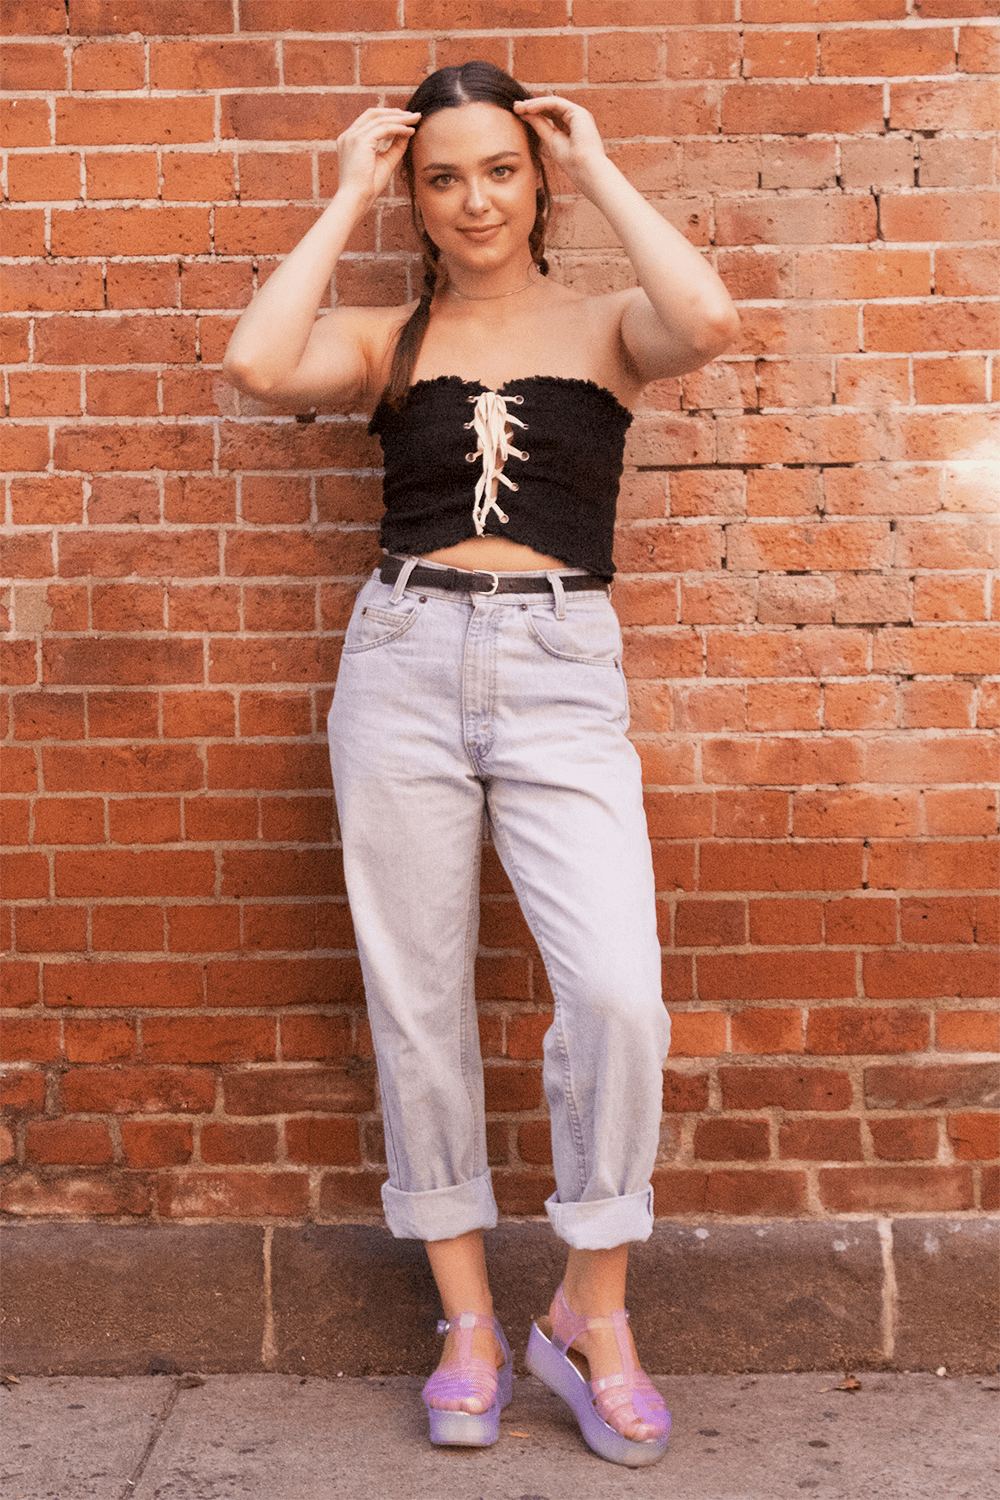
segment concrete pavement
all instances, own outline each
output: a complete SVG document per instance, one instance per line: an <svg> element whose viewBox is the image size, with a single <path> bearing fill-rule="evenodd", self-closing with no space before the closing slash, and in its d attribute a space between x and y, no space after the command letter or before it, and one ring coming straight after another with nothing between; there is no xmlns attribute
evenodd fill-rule
<svg viewBox="0 0 1000 1500"><path fill-rule="evenodd" d="M663 1460L651 1469L626 1470L607 1464L585 1449L564 1406L531 1377L519 1379L496 1446L485 1450L438 1450L429 1445L418 1377L328 1378L272 1374L136 1377L32 1376L0 1389L2 1500L497 1500L775 1500L993 1500L999 1492L997 1376L936 1377L929 1374L860 1373L861 1390L840 1391L841 1372L788 1375L670 1375L656 1380L674 1413L674 1436Z"/></svg>

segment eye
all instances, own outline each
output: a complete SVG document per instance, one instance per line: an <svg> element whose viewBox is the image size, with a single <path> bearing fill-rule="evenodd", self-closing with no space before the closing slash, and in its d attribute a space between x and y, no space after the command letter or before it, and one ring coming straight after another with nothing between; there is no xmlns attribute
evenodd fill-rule
<svg viewBox="0 0 1000 1500"><path fill-rule="evenodd" d="M515 169L510 165L500 164L493 169L492 176L498 180L503 180L512 175Z"/></svg>
<svg viewBox="0 0 1000 1500"><path fill-rule="evenodd" d="M448 173L440 173L430 179L431 186L437 188L441 189L449 187L454 180L452 174Z"/></svg>

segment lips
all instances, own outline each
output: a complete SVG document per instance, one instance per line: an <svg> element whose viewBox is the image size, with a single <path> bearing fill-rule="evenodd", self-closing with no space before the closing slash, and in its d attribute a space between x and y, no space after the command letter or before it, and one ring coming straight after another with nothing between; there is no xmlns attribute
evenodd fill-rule
<svg viewBox="0 0 1000 1500"><path fill-rule="evenodd" d="M481 226L470 226L461 229L460 233L473 240L487 240L495 233L503 228L503 222Z"/></svg>

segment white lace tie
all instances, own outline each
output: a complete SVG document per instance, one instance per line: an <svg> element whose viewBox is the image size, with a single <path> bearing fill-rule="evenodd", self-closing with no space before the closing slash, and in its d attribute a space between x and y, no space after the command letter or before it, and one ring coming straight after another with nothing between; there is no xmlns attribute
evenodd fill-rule
<svg viewBox="0 0 1000 1500"><path fill-rule="evenodd" d="M495 511L501 524L506 524L509 519L497 503L498 485L502 484L513 492L519 486L503 473L503 466L510 455L527 461L529 454L511 446L508 427L519 427L526 430L528 426L510 413L505 399L493 390L485 390L476 400L473 420L465 424L466 428L475 430L479 442L476 451L465 455L470 463L482 456L483 471L476 484L473 519L477 535L484 535L486 521L491 511ZM512 404L521 405L523 396L510 397Z"/></svg>

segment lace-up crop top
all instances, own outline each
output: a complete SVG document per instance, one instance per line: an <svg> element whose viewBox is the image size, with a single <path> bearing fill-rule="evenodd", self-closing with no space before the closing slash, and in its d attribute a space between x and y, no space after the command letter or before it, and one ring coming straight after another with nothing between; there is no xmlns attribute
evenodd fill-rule
<svg viewBox="0 0 1000 1500"><path fill-rule="evenodd" d="M507 382L499 392L453 375L414 382L399 410L380 402L368 429L380 437L384 458L384 516L379 542L389 552L422 555L477 535L502 536L610 580L613 573L613 530L625 439L632 415L608 390L590 381L549 376L533 376Z"/></svg>

